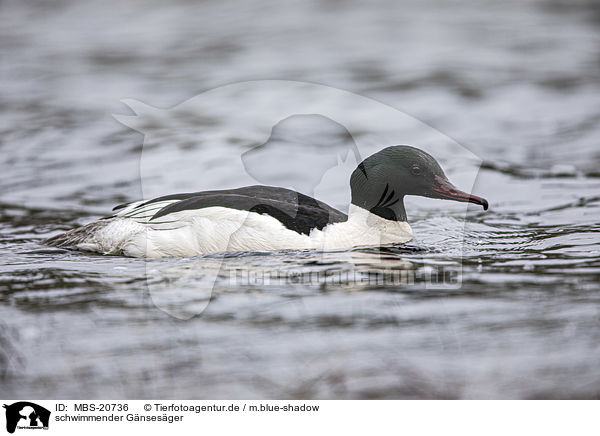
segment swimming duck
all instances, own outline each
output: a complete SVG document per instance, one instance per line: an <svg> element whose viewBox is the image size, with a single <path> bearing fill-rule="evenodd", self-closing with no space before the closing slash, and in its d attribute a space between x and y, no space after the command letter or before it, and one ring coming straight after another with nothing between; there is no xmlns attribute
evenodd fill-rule
<svg viewBox="0 0 600 436"><path fill-rule="evenodd" d="M406 145L386 147L362 161L350 176L351 202L347 215L316 199L292 190L270 186L251 186L233 189L167 195L147 201L139 201L115 206L113 215L53 237L45 241L50 246L79 249L106 254L140 257L177 257L226 252L301 249L341 250L359 246L371 246L406 243L412 239L413 233L408 223L404 203L404 196L411 195L473 203L488 209L488 200L460 191L452 185L435 159L425 151Z"/></svg>

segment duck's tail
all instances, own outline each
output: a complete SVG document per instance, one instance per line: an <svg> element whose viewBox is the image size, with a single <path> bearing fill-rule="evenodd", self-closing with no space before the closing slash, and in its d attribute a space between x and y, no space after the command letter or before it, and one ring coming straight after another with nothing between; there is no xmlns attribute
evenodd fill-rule
<svg viewBox="0 0 600 436"><path fill-rule="evenodd" d="M95 235L101 230L107 226L114 220L113 216L90 223L84 226L73 229L47 239L43 243L50 246L61 248L81 248L82 245L88 244L93 240Z"/></svg>

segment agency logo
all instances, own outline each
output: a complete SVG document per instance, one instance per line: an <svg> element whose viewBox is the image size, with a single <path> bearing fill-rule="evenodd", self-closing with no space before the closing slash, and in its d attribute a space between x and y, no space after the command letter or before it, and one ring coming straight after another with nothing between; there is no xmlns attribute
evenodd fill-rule
<svg viewBox="0 0 600 436"><path fill-rule="evenodd" d="M7 405L2 405L6 410L6 430L10 433L14 433L16 429L48 429L50 416L51 412L43 407L31 402L22 401Z"/></svg>

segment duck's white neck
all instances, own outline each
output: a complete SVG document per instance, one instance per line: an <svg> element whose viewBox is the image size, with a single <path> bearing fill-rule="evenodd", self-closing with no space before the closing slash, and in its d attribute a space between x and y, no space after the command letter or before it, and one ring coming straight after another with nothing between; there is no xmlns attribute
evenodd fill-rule
<svg viewBox="0 0 600 436"><path fill-rule="evenodd" d="M374 214L367 210L354 204L350 204L348 214L348 221L363 222L370 226L382 226L398 224L402 223L407 224L406 221L398 221L390 220L383 218L378 215Z"/></svg>
<svg viewBox="0 0 600 436"><path fill-rule="evenodd" d="M413 235L412 230L406 221L394 221L385 219L351 203L349 210L347 221L328 225L318 234L313 235L311 232L311 237L322 237L322 246L326 249L343 249L358 246L368 246L407 242L411 240Z"/></svg>

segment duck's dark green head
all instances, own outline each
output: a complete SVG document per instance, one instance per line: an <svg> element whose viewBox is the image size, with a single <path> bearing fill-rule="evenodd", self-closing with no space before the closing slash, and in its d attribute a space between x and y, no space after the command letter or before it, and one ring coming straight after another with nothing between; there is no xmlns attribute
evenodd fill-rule
<svg viewBox="0 0 600 436"><path fill-rule="evenodd" d="M435 159L427 153L419 149L405 145L388 147L372 155L359 164L351 178L352 204L358 206L386 219L401 221L406 221L406 216L403 201L405 195L412 195L474 203L482 206L486 211L489 203L485 199L460 191L452 185Z"/></svg>

